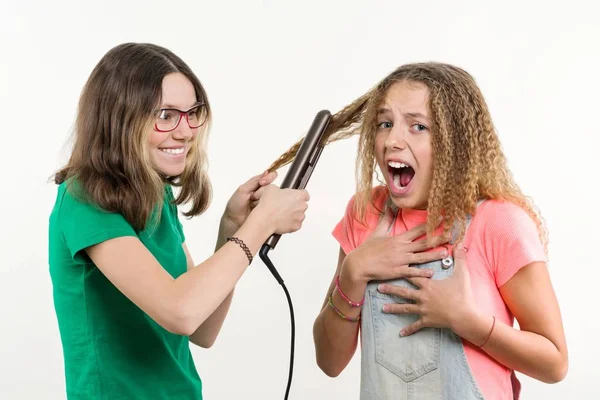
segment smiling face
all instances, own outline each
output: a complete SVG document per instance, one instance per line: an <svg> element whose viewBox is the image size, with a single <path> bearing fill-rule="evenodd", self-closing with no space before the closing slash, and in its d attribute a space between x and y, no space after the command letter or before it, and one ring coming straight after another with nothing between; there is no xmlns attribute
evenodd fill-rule
<svg viewBox="0 0 600 400"><path fill-rule="evenodd" d="M159 108L162 110L157 113L152 131L149 136L149 153L154 167L163 175L172 177L181 175L185 168L187 155L199 130L193 127L198 125L202 111L197 99L194 87L190 81L182 73L170 73L164 77L162 85L162 99ZM160 130L170 130L175 124L176 128L165 133Z"/></svg>
<svg viewBox="0 0 600 400"><path fill-rule="evenodd" d="M377 112L377 128L375 140L375 156L378 164L385 178L393 202L398 208L421 209L426 209L433 173L433 152L431 142L430 123L428 106L429 92L425 85L419 83L404 81L399 81L391 86L387 92Z"/></svg>

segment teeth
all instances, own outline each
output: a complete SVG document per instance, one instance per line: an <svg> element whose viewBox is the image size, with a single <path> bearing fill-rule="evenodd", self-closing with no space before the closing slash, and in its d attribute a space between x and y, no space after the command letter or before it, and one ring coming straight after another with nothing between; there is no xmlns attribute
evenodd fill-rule
<svg viewBox="0 0 600 400"><path fill-rule="evenodd" d="M184 148L178 148L174 149L159 149L162 151L168 154L177 155L181 154L184 152Z"/></svg>
<svg viewBox="0 0 600 400"><path fill-rule="evenodd" d="M389 161L388 164L390 167L395 168L403 168L408 167L408 165L404 163L395 161Z"/></svg>

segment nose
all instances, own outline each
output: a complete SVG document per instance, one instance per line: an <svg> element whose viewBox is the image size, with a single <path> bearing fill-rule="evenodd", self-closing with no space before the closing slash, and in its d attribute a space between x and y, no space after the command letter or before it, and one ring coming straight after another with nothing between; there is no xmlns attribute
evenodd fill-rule
<svg viewBox="0 0 600 400"><path fill-rule="evenodd" d="M188 140L192 138L194 133L190 127L186 116L181 114L181 118L178 125L175 130L172 131L173 138L181 140Z"/></svg>
<svg viewBox="0 0 600 400"><path fill-rule="evenodd" d="M385 141L385 145L387 149L394 150L401 150L405 149L407 145L406 141L408 133L408 130L400 124L398 124L393 126L388 135Z"/></svg>

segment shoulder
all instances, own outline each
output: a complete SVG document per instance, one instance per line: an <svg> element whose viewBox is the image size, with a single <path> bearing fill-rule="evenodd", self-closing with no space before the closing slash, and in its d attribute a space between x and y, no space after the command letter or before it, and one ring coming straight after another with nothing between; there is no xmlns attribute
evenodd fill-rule
<svg viewBox="0 0 600 400"><path fill-rule="evenodd" d="M379 186L371 190L370 197L371 201L364 205L364 215L362 219L358 207L360 199L361 193L357 193L351 197L346 206L346 210L342 219L338 224L335 229L334 235L342 242L349 244L344 249L346 253L350 250L359 246L377 226L380 217L385 207L388 196L386 187Z"/></svg>
<svg viewBox="0 0 600 400"><path fill-rule="evenodd" d="M493 199L483 202L478 208L476 212L476 217L482 223L482 227L487 234L503 235L514 234L519 234L524 231L529 233L532 230L537 232L537 225L534 219L528 214L526 210L519 205L509 201Z"/></svg>
<svg viewBox="0 0 600 400"><path fill-rule="evenodd" d="M59 214L59 216L64 217L72 213L79 214L81 213L86 214L113 214L104 210L100 206L93 202L80 184L74 180L69 180L60 184L58 190L58 195L61 199Z"/></svg>
<svg viewBox="0 0 600 400"><path fill-rule="evenodd" d="M371 190L370 195L371 201L367 204L365 204L365 218L368 222L374 215L378 219L385 208L388 197L388 193L386 188L382 186L377 186ZM347 217L353 217L353 219L359 219L358 212L358 205L360 193L355 193L350 199L347 204L345 213Z"/></svg>
<svg viewBox="0 0 600 400"><path fill-rule="evenodd" d="M108 226L131 227L121 213L106 210L90 199L83 187L76 180L69 180L62 183L58 186L57 200L55 206L54 215L57 226L65 227L71 230L82 230L84 225L90 227L84 229L92 229L92 225L98 228L105 228Z"/></svg>
<svg viewBox="0 0 600 400"><path fill-rule="evenodd" d="M537 223L520 205L508 201L496 200L488 200L479 206L473 221L486 258L495 278L498 287L502 286L521 268L535 261L546 262L547 258L540 236Z"/></svg>

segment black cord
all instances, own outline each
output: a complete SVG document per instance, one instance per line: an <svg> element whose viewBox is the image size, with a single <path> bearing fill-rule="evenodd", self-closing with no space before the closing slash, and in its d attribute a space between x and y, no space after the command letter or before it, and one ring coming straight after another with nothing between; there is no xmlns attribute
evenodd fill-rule
<svg viewBox="0 0 600 400"><path fill-rule="evenodd" d="M267 266L284 290L288 303L290 312L291 324L291 342L290 359L288 380L284 400L288 400L289 393L291 386L293 374L294 357L295 335L295 320L292 301L287 288L285 285L283 280L275 268L271 260L269 259L267 254L270 249L269 245L263 245L259 252L259 256Z"/></svg>

